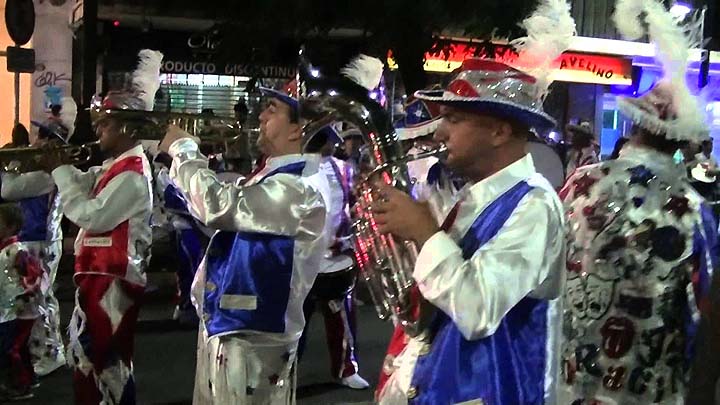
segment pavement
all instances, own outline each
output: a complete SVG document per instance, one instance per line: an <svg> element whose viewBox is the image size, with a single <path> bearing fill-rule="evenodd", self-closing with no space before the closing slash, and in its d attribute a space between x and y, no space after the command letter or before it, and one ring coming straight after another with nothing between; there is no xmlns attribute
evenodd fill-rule
<svg viewBox="0 0 720 405"><path fill-rule="evenodd" d="M138 404L159 404L170 405L191 404L194 378L197 329L184 329L171 320L174 305L173 300L175 278L173 273L161 270L149 273L149 285L145 304L142 308L136 336L134 369L136 378ZM372 404L374 386L376 385L387 343L392 332L391 325L378 319L371 305L358 307L357 315L358 327L358 355L361 375L372 385L370 389L359 391L352 390L336 384L330 376L329 367L330 362L325 343L324 323L320 314L314 315L304 359L299 366L297 398L299 404ZM41 380L41 386L34 391L36 398L16 403L42 405L73 404L72 379L69 369L63 368ZM60 302L63 330L67 327L73 304L73 288L69 269L64 269L58 277L57 294Z"/></svg>

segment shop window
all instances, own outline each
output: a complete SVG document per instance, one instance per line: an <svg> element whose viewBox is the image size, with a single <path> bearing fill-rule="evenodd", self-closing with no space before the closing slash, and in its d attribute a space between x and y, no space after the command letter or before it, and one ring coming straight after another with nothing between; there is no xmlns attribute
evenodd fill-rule
<svg viewBox="0 0 720 405"><path fill-rule="evenodd" d="M603 110L603 129L609 129L616 130L618 122L617 111L615 110Z"/></svg>

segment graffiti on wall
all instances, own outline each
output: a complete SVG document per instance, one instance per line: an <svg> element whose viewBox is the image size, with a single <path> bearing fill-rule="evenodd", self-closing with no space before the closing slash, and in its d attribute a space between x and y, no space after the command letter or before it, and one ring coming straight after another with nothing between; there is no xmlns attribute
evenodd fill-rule
<svg viewBox="0 0 720 405"><path fill-rule="evenodd" d="M44 95L43 104L42 106L45 111L49 111L50 107L56 104L60 104L63 96L68 95L65 94L71 83L71 76L67 73L46 69L44 65L39 65L37 70L34 75L33 84L36 88L41 89Z"/></svg>

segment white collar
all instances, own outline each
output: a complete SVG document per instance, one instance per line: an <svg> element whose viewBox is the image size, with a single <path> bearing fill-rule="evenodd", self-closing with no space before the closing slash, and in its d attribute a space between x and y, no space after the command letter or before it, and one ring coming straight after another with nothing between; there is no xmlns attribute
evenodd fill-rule
<svg viewBox="0 0 720 405"><path fill-rule="evenodd" d="M536 173L533 160L530 154L526 154L525 156L490 176L474 184L466 185L460 192L462 196L468 196L480 206L483 206L493 201L509 190L521 181L526 181Z"/></svg>
<svg viewBox="0 0 720 405"><path fill-rule="evenodd" d="M262 173L269 173L281 167L302 162L306 163L306 169L303 171L306 173L310 172L311 173L317 172L320 160L320 155L316 154L291 154L275 157L271 157L267 159L265 168L262 171Z"/></svg>

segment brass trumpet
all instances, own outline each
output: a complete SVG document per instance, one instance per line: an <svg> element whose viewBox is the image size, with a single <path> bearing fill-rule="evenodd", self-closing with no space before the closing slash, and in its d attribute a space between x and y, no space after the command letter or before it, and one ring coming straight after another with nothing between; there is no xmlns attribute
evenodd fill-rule
<svg viewBox="0 0 720 405"><path fill-rule="evenodd" d="M0 149L0 169L6 172L19 173L24 173L41 170L43 169L41 162L48 154L58 154L63 164L77 165L89 162L93 156L93 147L99 143L97 141L80 145L66 145L42 147L32 147Z"/></svg>
<svg viewBox="0 0 720 405"><path fill-rule="evenodd" d="M92 109L91 113L93 124L97 125L101 120L108 118L116 118L121 124L121 131L139 140L147 140L162 141L169 125L176 125L193 136L199 138L202 144L222 144L236 141L243 136L236 119L208 114L197 114L117 109Z"/></svg>

